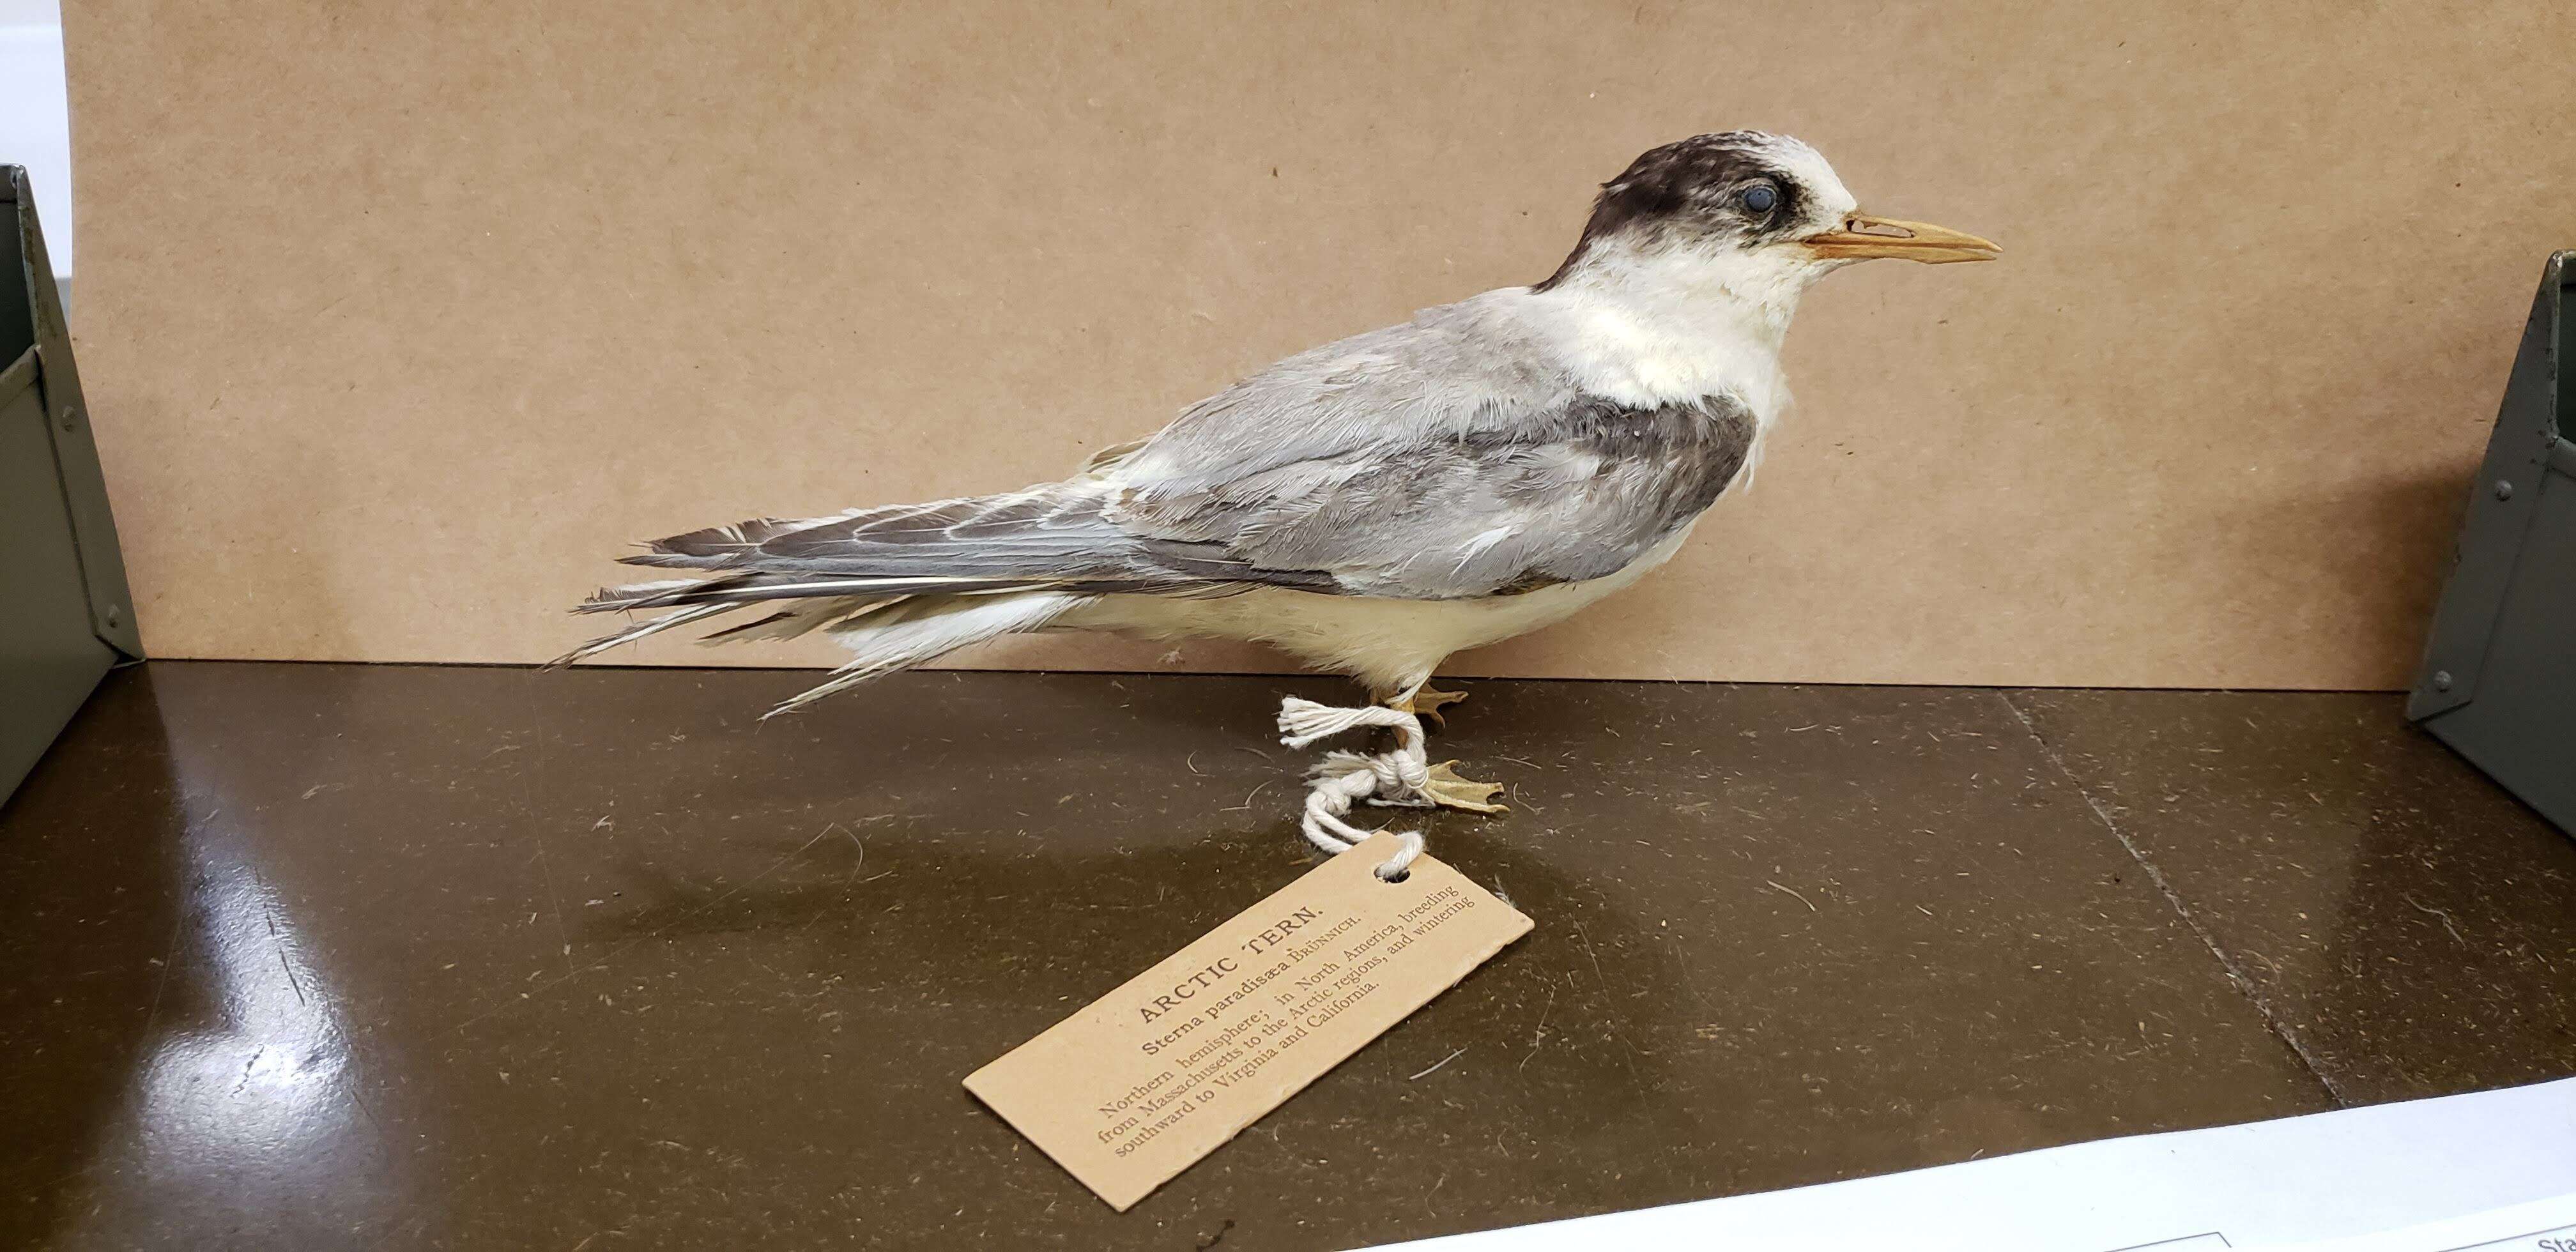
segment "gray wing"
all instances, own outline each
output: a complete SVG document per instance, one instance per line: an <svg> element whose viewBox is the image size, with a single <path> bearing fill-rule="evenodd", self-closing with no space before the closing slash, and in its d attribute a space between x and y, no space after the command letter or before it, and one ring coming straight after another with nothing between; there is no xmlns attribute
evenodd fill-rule
<svg viewBox="0 0 2576 1252"><path fill-rule="evenodd" d="M1524 294L1507 290L1424 311L1412 321L1300 353L1187 410L1163 431L1102 469L1101 479L1122 488L1107 513L1121 529L1153 541L1215 545L1266 581L1279 574L1328 574L1335 590L1415 599L1474 596L1604 576L1625 566L1711 505L1750 455L1755 429L1750 413L1730 396L1649 410L1622 406L1576 389L1551 340L1522 318Z"/></svg>
<svg viewBox="0 0 2576 1252"><path fill-rule="evenodd" d="M1104 452L1090 468L1112 481L1161 492L1210 487L1289 465L1449 438L1512 434L1561 412L1581 399L1551 342L1524 320L1511 290L1422 311L1410 322L1362 334L1291 356L1188 408L1149 440Z"/></svg>
<svg viewBox="0 0 2576 1252"><path fill-rule="evenodd" d="M1727 396L1645 410L1585 396L1507 430L1377 442L1220 481L1132 489L1109 505L1108 516L1120 529L1156 542L1215 546L1248 569L1244 581L1290 581L1269 575L1329 575L1333 591L1428 600L1483 596L1604 577L1625 567L1710 507L1742 468L1751 450L1756 425L1747 409Z"/></svg>
<svg viewBox="0 0 2576 1252"><path fill-rule="evenodd" d="M747 522L658 540L630 563L728 572L705 583L639 585L602 594L585 607L606 609L758 598L956 593L1049 588L1089 593L1214 594L1258 585L1407 598L1468 598L1604 576L1624 567L1710 506L1748 459L1756 425L1731 396L1651 409L1627 407L1576 390L1543 339L1515 318L1507 293L1493 293L1292 357L1191 408L1151 439L1103 451L1076 478L1001 495L865 510L833 518Z"/></svg>

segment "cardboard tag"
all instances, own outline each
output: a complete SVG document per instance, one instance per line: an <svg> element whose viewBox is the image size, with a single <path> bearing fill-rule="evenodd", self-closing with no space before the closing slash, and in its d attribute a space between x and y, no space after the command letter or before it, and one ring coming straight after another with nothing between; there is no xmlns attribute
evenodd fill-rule
<svg viewBox="0 0 2576 1252"><path fill-rule="evenodd" d="M1531 920L1428 854L1415 859L1404 882L1385 882L1372 874L1399 846L1392 835L1379 835L1330 860L966 1079L966 1088L1116 1209L1124 1211L1452 985L1532 928Z"/></svg>

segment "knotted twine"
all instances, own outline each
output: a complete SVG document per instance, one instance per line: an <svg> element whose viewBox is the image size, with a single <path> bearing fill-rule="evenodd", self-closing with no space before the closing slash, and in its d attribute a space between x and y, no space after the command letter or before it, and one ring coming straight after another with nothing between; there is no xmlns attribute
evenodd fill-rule
<svg viewBox="0 0 2576 1252"><path fill-rule="evenodd" d="M1426 736L1418 715L1382 706L1334 707L1292 696L1283 699L1277 721L1285 747L1300 748L1359 727L1381 727L1395 730L1398 744L1391 752L1368 754L1331 750L1311 773L1300 829L1309 842L1331 855L1345 852L1376 833L1350 825L1343 817L1363 798L1384 806L1429 807L1424 788L1428 781ZM1418 831L1396 832L1399 849L1373 872L1382 880L1397 880L1424 850L1424 838Z"/></svg>

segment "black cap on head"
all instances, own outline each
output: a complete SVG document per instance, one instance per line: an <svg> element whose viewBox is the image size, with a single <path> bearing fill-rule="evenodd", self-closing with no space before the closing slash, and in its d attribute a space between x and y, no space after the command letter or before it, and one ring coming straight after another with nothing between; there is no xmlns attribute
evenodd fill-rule
<svg viewBox="0 0 2576 1252"><path fill-rule="evenodd" d="M1799 141L1758 131L1730 131L1696 136L1653 149L1637 157L1619 176L1604 184L1577 244L1556 272L1536 287L1542 291L1562 281L1593 246L1619 235L1646 237L1668 230L1696 238L1723 236L1755 244L1805 226L1811 189L1792 167L1799 155L1820 161Z"/></svg>

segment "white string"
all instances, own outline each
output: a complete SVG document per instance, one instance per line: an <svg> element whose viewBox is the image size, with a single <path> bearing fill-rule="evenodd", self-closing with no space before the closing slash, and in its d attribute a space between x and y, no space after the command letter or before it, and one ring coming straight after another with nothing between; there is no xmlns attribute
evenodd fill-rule
<svg viewBox="0 0 2576 1252"><path fill-rule="evenodd" d="M1393 751L1374 755L1331 750L1312 772L1300 827L1306 839L1329 855L1344 852L1377 833L1355 827L1343 819L1358 801L1419 808L1429 804L1424 788L1428 781L1426 736L1417 715L1382 706L1334 707L1292 696L1284 698L1278 718L1283 745L1300 749L1332 735L1367 726L1394 729L1399 743ZM1399 878L1424 849L1424 838L1419 832L1395 832L1400 842L1397 851L1373 872L1383 880Z"/></svg>

